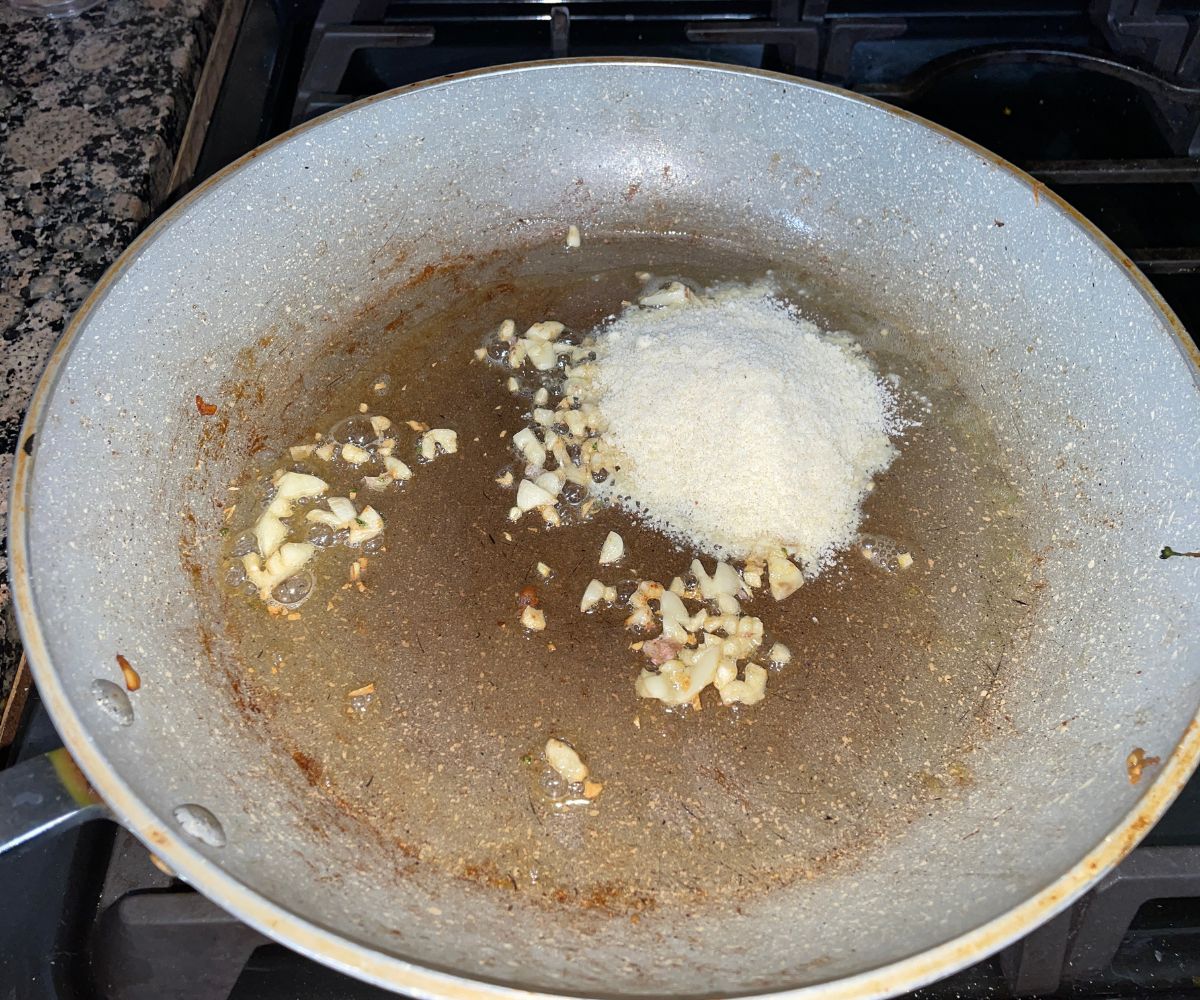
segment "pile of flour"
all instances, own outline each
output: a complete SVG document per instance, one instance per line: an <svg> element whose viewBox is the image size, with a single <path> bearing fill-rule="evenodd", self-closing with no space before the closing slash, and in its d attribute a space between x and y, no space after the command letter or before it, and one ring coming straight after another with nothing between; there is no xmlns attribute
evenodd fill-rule
<svg viewBox="0 0 1200 1000"><path fill-rule="evenodd" d="M606 426L601 438L621 456L621 467L605 489L609 497L675 538L720 558L743 558L781 545L799 559L807 576L815 576L857 534L863 499L897 453L891 439L903 429L892 390L847 338L829 337L781 303L766 286L729 286L662 308L631 306L595 334L594 397Z"/></svg>

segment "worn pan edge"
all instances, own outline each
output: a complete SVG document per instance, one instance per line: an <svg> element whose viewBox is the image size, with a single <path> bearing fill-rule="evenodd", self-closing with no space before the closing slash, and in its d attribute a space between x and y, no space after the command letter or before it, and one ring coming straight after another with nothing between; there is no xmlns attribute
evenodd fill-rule
<svg viewBox="0 0 1200 1000"><path fill-rule="evenodd" d="M87 318L139 256L191 204L264 153L342 115L401 94L440 87L466 78L548 70L557 66L590 65L676 66L698 71L757 76L824 92L904 118L960 145L1014 176L1067 217L1124 270L1168 327L1200 390L1200 350L1150 281L1100 229L1042 183L1004 159L959 134L902 109L833 86L777 73L702 61L611 57L518 63L435 78L369 97L300 125L257 147L200 184L142 232L109 268L75 314L50 357L29 404L18 441L10 499L9 574L19 629L38 689L57 728L77 762L123 824L188 882L235 916L283 944L360 979L422 998L456 1000L573 995L540 993L429 969L348 940L260 896L208 859L158 819L109 766L70 703L51 661L35 610L28 570L28 496L37 449L26 452L23 444L39 431L62 369ZM1139 801L1101 842L1066 873L1025 902L989 922L940 945L856 976L768 994L789 1000L865 1000L890 996L939 980L1005 947L1070 905L1137 845L1182 789L1200 761L1200 711Z"/></svg>

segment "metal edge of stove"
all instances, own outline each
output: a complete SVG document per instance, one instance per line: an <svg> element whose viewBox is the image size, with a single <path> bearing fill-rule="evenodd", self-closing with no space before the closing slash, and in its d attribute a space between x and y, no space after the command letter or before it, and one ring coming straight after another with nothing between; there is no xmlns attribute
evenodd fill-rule
<svg viewBox="0 0 1200 1000"><path fill-rule="evenodd" d="M299 76L305 45L315 13L313 0L245 0L244 12L193 169L179 179L172 196L177 199L219 170L291 126L290 118L281 108L280 95L288 93Z"/></svg>

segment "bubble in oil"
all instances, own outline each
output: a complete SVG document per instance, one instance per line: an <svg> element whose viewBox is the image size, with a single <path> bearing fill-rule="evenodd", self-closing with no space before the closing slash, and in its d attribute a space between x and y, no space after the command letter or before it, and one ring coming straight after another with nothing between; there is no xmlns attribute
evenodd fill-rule
<svg viewBox="0 0 1200 1000"><path fill-rule="evenodd" d="M129 726L134 720L134 711L127 693L114 683L105 679L97 679L92 682L91 692L102 712L122 726Z"/></svg>
<svg viewBox="0 0 1200 1000"><path fill-rule="evenodd" d="M362 414L356 414L340 421L331 428L329 434L331 438L338 442L364 446L376 440L377 434L368 417Z"/></svg>
<svg viewBox="0 0 1200 1000"><path fill-rule="evenodd" d="M638 589L640 581L634 580L624 580L618 582L615 586L619 605L623 605L627 604L632 596Z"/></svg>
<svg viewBox="0 0 1200 1000"><path fill-rule="evenodd" d="M314 589L315 579L312 573L308 570L296 574L277 585L272 592L272 598L279 604L289 609L295 609L304 603L311 595Z"/></svg>
<svg viewBox="0 0 1200 1000"><path fill-rule="evenodd" d="M225 580L228 587L235 588L240 588L247 580L246 571L240 562L235 562L230 564L226 571Z"/></svg>
<svg viewBox="0 0 1200 1000"><path fill-rule="evenodd" d="M255 535L251 532L245 532L236 539L232 547L231 553L235 558L239 558L247 554L257 551L257 540Z"/></svg>
<svg viewBox="0 0 1200 1000"><path fill-rule="evenodd" d="M365 717L377 700L375 691L371 691L352 695L347 706L347 714L352 718L361 719Z"/></svg>
<svg viewBox="0 0 1200 1000"><path fill-rule="evenodd" d="M871 534L861 534L856 544L858 555L876 568L887 573L894 573L900 568L898 561L901 555L908 555L907 551L902 549L894 540L883 535Z"/></svg>
<svg viewBox="0 0 1200 1000"><path fill-rule="evenodd" d="M324 548L335 544L338 539L339 531L326 524L314 523L308 528L307 541L319 548Z"/></svg>
<svg viewBox="0 0 1200 1000"><path fill-rule="evenodd" d="M583 783L570 783L549 766L539 777L537 788L548 804L557 813L562 814L583 807L590 807L593 802L583 794Z"/></svg>
<svg viewBox="0 0 1200 1000"><path fill-rule="evenodd" d="M578 506L587 498L588 494L586 487L581 484L572 482L566 482L560 490L560 495L563 501L573 506Z"/></svg>
<svg viewBox="0 0 1200 1000"><path fill-rule="evenodd" d="M551 767L546 767L540 775L539 786L542 792L552 800L560 800L566 798L570 791L570 786L566 779Z"/></svg>

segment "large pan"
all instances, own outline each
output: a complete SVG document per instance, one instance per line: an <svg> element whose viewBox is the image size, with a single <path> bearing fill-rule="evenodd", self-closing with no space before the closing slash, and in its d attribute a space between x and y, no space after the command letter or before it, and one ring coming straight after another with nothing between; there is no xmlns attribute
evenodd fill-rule
<svg viewBox="0 0 1200 1000"><path fill-rule="evenodd" d="M1195 349L1152 287L1096 229L1030 177L938 127L847 93L785 77L699 64L604 59L518 66L435 81L362 103L284 136L214 178L149 229L100 283L57 349L31 407L16 464L11 533L15 606L37 683L70 752L113 814L194 887L266 934L354 976L421 996L573 995L677 996L799 993L822 998L883 996L938 978L1001 947L1066 905L1131 850L1192 772L1198 748L1200 563L1159 556L1200 538L1200 412ZM615 306L580 292L592 273L633 273L646 257L661 271L803 270L828 314L890 327L898 347L880 365L916 358L930 376L931 414L905 447L919 450L951 430L975 449L926 479L901 464L877 491L905 501L871 508L870 527L925 540L917 573L887 594L857 556L806 594L800 660L753 712L666 716L637 701L623 643L605 661L569 662L516 635L453 646L456 621L515 616L511 597L537 550L527 539L505 577L486 529L499 451L432 465L410 529L388 537L411 561L386 620L394 655L359 666L345 648L318 670L254 663L224 581L222 503L249 460L291 443L380 370L407 373L424 413L450 422L487 389L476 367L457 391L423 363L450 343L468 350L501 313L573 308L579 324ZM593 734L585 748L608 783L595 811L561 816L538 805L523 767L550 732ZM38 799L35 767L5 772L4 839L14 842L88 801L86 786ZM565 583L549 605L565 649L591 649L568 611L578 594ZM586 532L553 536L558 567L596 542ZM584 229L584 253L546 258L569 222ZM344 689L355 679L378 681L379 703L346 707ZM408 600L429 627L406 645ZM139 671L140 688L126 692L115 654ZM41 771L70 774L61 757Z"/></svg>

